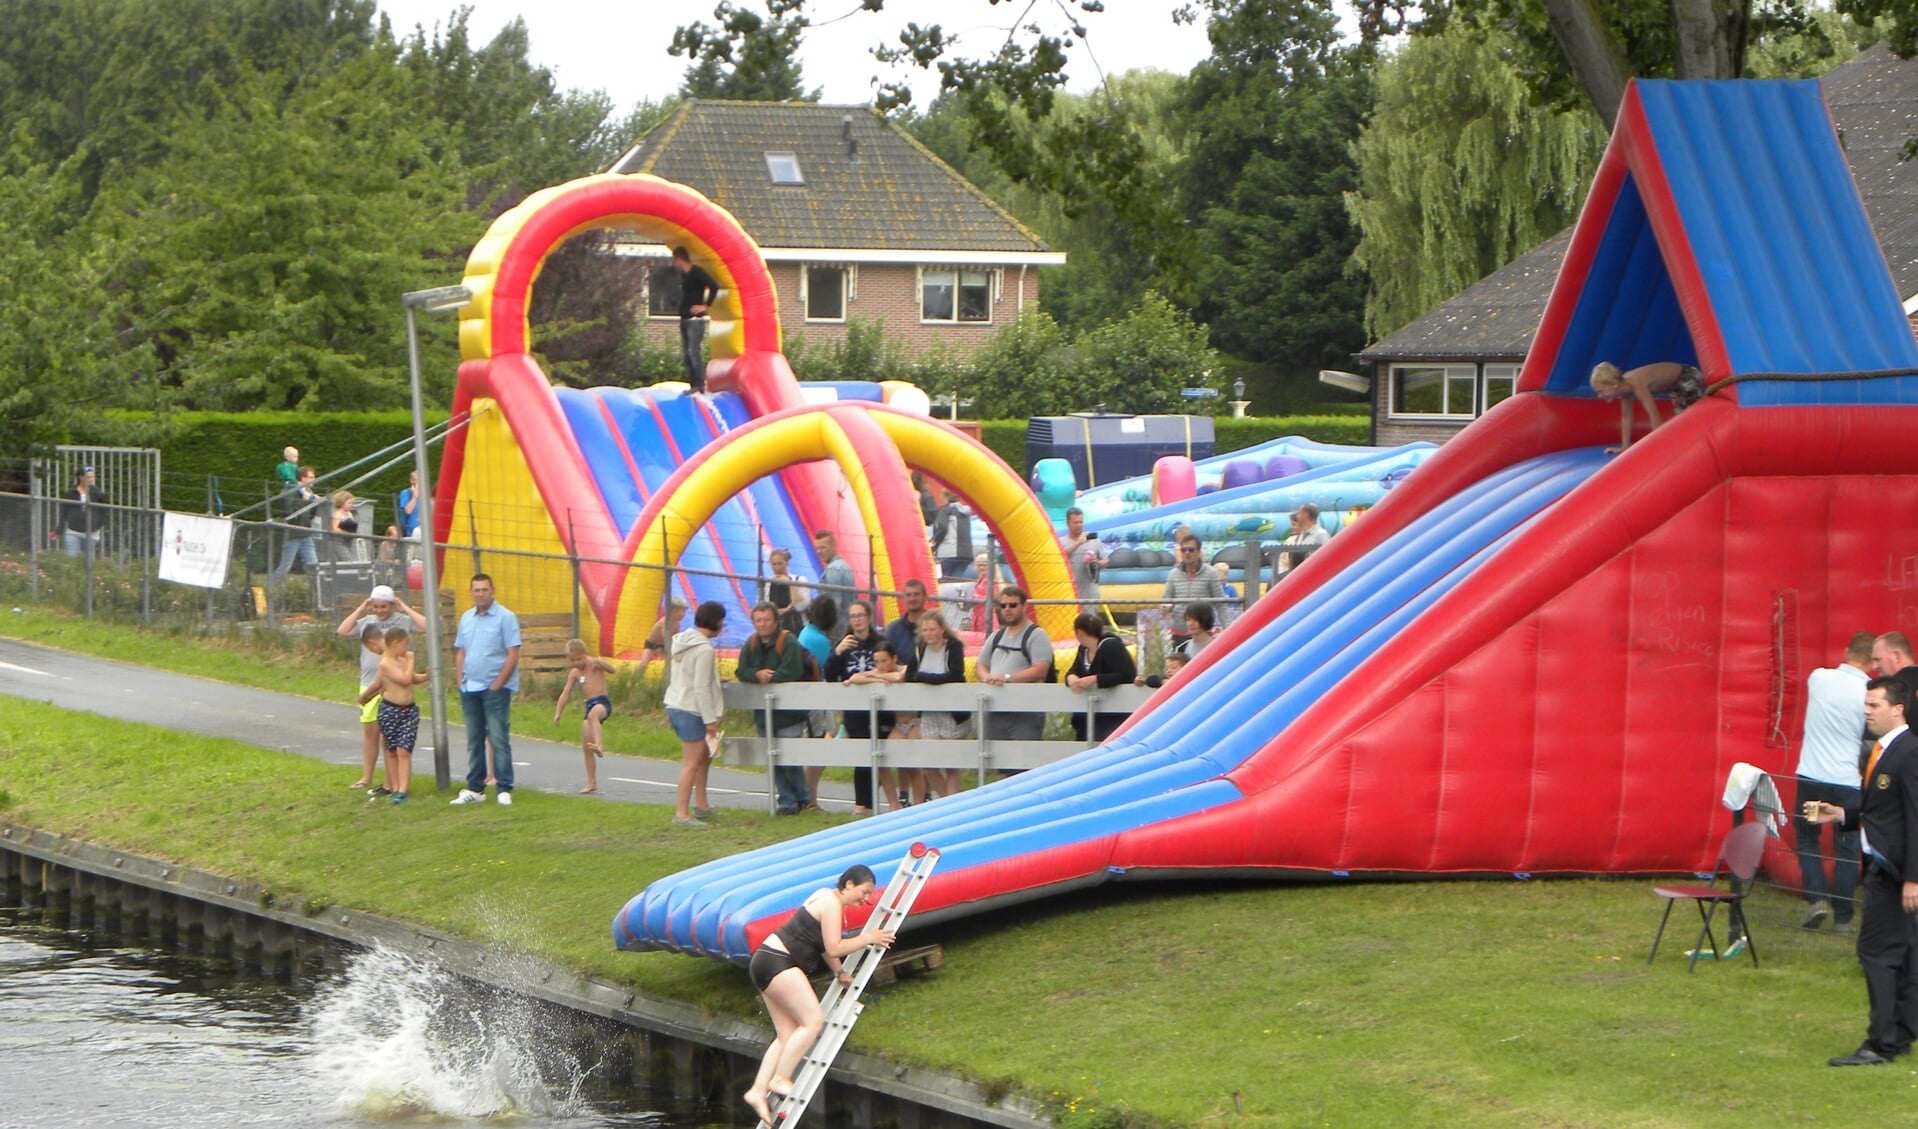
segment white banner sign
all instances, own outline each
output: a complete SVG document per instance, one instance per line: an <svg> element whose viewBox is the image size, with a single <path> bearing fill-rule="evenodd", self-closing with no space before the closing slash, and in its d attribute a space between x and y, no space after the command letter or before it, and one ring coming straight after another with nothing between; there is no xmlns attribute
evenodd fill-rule
<svg viewBox="0 0 1918 1129"><path fill-rule="evenodd" d="M227 576L234 523L229 519L169 512L164 514L162 548L158 573L159 579L204 588L224 588Z"/></svg>

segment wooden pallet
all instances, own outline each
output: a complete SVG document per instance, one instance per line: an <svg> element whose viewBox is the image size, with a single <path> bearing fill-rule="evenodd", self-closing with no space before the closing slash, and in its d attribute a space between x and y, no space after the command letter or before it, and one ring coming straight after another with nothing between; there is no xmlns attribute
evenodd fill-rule
<svg viewBox="0 0 1918 1129"><path fill-rule="evenodd" d="M892 949L874 970L868 986L881 986L893 984L900 975L915 975L943 968L944 962L942 945L930 945L908 949Z"/></svg>

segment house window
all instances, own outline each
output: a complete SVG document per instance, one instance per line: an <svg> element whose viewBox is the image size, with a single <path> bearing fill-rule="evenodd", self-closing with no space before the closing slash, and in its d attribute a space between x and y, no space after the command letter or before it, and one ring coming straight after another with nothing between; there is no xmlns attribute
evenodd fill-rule
<svg viewBox="0 0 1918 1129"><path fill-rule="evenodd" d="M787 152L766 152L764 155L771 181L774 185L793 186L803 186L805 181L795 153Z"/></svg>
<svg viewBox="0 0 1918 1129"><path fill-rule="evenodd" d="M1469 419L1475 415L1478 372L1476 365L1414 365L1392 365L1390 395L1391 414L1395 416L1421 416Z"/></svg>
<svg viewBox="0 0 1918 1129"><path fill-rule="evenodd" d="M989 271L959 270L926 270L921 273L921 321L933 322L990 323L994 274Z"/></svg>
<svg viewBox="0 0 1918 1129"><path fill-rule="evenodd" d="M802 279L806 321L845 321L847 306L847 270L842 267L830 267L810 266L805 269Z"/></svg>
<svg viewBox="0 0 1918 1129"><path fill-rule="evenodd" d="M648 278L648 316L658 318L677 318L682 288L682 278L677 269L669 265L651 269Z"/></svg>
<svg viewBox="0 0 1918 1129"><path fill-rule="evenodd" d="M1511 396L1514 392L1520 366L1513 364L1486 364L1484 368L1481 397L1481 414Z"/></svg>

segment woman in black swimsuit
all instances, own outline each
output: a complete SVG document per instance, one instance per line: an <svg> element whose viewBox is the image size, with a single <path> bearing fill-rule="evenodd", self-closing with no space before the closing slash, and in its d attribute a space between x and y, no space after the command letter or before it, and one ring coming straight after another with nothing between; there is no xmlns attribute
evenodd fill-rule
<svg viewBox="0 0 1918 1129"><path fill-rule="evenodd" d="M743 1098L763 1122L773 1123L767 1097L790 1094L794 1072L823 1029L824 1015L807 977L829 968L845 982L840 959L870 945L889 948L895 938L891 930L870 928L850 938L843 936L842 919L844 908L866 904L874 892L875 876L869 867L855 864L843 873L836 888L815 890L780 928L764 940L751 959L749 973L774 1022L776 1036L767 1051L752 1087Z"/></svg>

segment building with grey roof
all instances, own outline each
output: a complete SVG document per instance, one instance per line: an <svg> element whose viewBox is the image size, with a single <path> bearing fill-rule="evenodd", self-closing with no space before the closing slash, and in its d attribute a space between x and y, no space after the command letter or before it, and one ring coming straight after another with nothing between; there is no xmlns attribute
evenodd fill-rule
<svg viewBox="0 0 1918 1129"><path fill-rule="evenodd" d="M850 318L884 323L886 336L915 353L936 345L967 352L1038 300L1038 267L1063 264L1066 258L896 124L864 106L687 100L617 160L609 172L650 174L689 185L731 212L759 245L779 293L782 334L801 334L811 346L844 340ZM648 320L661 340L676 341L677 275L666 263L670 249L625 237L620 251L659 260L646 274Z"/></svg>

